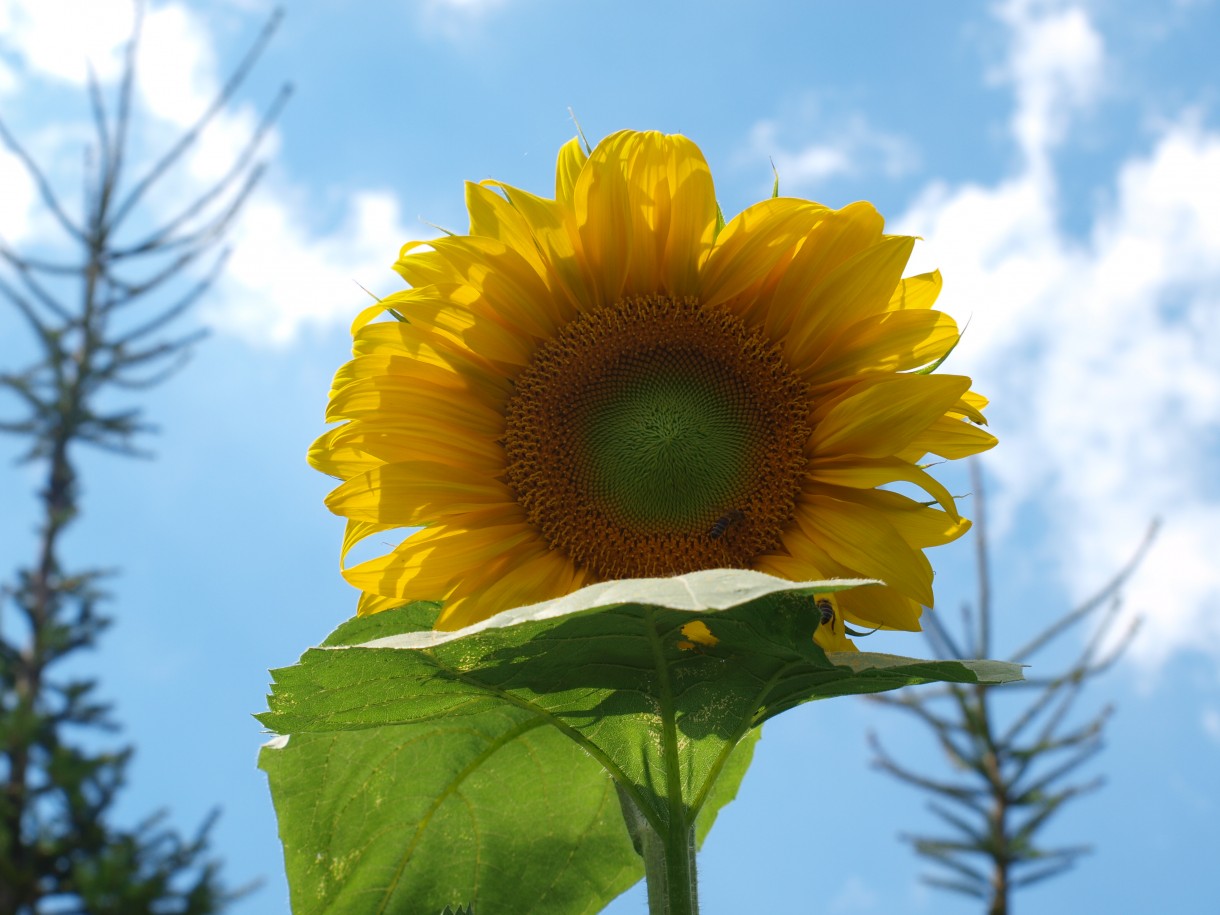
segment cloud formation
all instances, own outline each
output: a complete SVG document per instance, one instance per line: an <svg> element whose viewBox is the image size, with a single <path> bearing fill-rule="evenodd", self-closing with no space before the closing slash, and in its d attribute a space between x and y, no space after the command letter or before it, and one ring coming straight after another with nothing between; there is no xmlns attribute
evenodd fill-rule
<svg viewBox="0 0 1220 915"><path fill-rule="evenodd" d="M810 99L803 107L807 109L806 119L815 119L822 123L827 141L794 148L784 145L781 136L781 125L777 120L767 119L756 122L750 132L748 151L742 158L754 163L761 157L770 157L780 178L782 193L795 194L807 192L833 178L880 174L889 177L900 177L915 170L918 164L918 156L913 145L903 138L877 129L858 113L840 118L829 117Z"/></svg>
<svg viewBox="0 0 1220 915"><path fill-rule="evenodd" d="M31 231L31 212L36 194L36 189L25 168L17 157L4 148L0 146L0 197L4 202L0 209L0 237L12 244L22 243Z"/></svg>
<svg viewBox="0 0 1220 915"><path fill-rule="evenodd" d="M69 0L8 0L0 9L0 47L12 54L29 70L40 75L84 86L90 65L102 81L114 78L121 69L123 46L132 28L134 5L128 0L91 0L87 4Z"/></svg>
<svg viewBox="0 0 1220 915"><path fill-rule="evenodd" d="M1011 33L1011 54L1002 72L1017 99L1010 132L1022 155L1019 171L994 186L932 184L898 222L898 228L927 238L923 258L945 271L944 308L959 316L972 315L969 345L954 354L953 369L971 373L994 404L990 414L1003 443L986 461L1001 483L1003 513L1010 518L1021 505L1037 499L1060 575L1074 598L1083 598L1125 563L1152 517L1165 519L1160 539L1126 591L1128 613L1141 612L1148 618L1131 655L1152 668L1179 650L1197 649L1220 655L1220 580L1216 574L1215 544L1220 541L1220 492L1215 482L1220 426L1220 186L1220 135L1206 129L1188 112L1163 127L1148 151L1125 160L1114 175L1111 202L1096 213L1084 239L1066 233L1052 154L1071 139L1073 116L1096 102L1106 64L1104 42L1082 7L1012 1L999 10Z"/></svg>
<svg viewBox="0 0 1220 915"><path fill-rule="evenodd" d="M225 273L203 306L203 319L215 328L259 344L289 344L306 326L330 326L350 319L366 298L354 281L386 277L396 241L421 234L402 225L395 196L385 191L354 189L334 229L320 232L310 229L311 195L273 168L250 199L230 238L235 250ZM138 131L133 148L146 157L164 150L197 119L220 90L221 78L209 24L184 3L167 3L150 8L145 15L137 69ZM20 68L29 77L84 87L88 60L103 83L114 83L132 24L130 0L102 0L89 4L84 20L71 11L81 5L65 0L16 0L0 9L0 31L8 35ZM172 215L183 200L191 200L226 173L256 128L260 114L250 103L241 103L222 110L209 124L195 147L148 201L162 217ZM29 214L33 188L14 157L0 149L0 196L7 202L0 216L0 234L14 243L31 234ZM71 143L77 149L86 125L55 125L60 141L38 141L38 161L62 159L53 147ZM280 138L274 129L265 137L260 153L273 164ZM76 172L50 175L59 187L72 187L80 181Z"/></svg>

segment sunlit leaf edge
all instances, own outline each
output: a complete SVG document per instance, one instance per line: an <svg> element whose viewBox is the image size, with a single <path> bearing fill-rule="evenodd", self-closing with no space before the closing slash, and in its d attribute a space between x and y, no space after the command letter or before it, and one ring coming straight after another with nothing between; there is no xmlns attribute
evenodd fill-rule
<svg viewBox="0 0 1220 915"><path fill-rule="evenodd" d="M840 579L794 582L751 570L729 569L712 569L664 578L624 579L597 583L559 598L508 610L468 627L450 631L424 630L380 638L358 644L322 646L328 648L390 648L415 650L431 648L488 630L556 619L625 604L637 604L695 613L723 611L780 592L829 593L861 586L884 583L874 579Z"/></svg>

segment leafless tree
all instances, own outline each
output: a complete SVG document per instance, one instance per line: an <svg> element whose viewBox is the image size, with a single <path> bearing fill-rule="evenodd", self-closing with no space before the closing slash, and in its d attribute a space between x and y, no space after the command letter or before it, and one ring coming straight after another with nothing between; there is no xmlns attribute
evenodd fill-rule
<svg viewBox="0 0 1220 915"><path fill-rule="evenodd" d="M1080 722L1070 716L1085 687L1113 665L1138 630L1138 617L1117 640L1113 636L1121 604L1120 591L1150 545L1158 526L1154 523L1128 564L1091 598L1060 616L1007 659L1023 664L1079 625L1093 619L1094 627L1072 664L1053 674L1035 673L1023 681L1004 685L1001 696L982 686L951 686L938 690L913 690L875 696L871 700L909 712L930 729L954 771L948 775L924 774L902 763L872 734L870 738L879 768L932 796L928 807L948 829L944 836L906 835L918 853L938 866L939 871L924 878L929 885L981 899L990 915L1008 915L1013 892L1067 871L1091 848L1085 844L1044 848L1038 834L1067 803L1102 786L1101 776L1073 782L1072 776L1102 750L1104 727L1113 710L1109 705ZM934 613L925 615L928 639L939 658L985 658L991 656L993 606L982 474L974 461L971 473L976 502L977 604L963 607L962 631L956 638ZM1015 700L1015 692L1029 697L1015 712L1000 711L1001 700Z"/></svg>
<svg viewBox="0 0 1220 915"><path fill-rule="evenodd" d="M0 389L14 396L0 429L25 441L21 460L45 469L45 483L38 493L41 515L32 563L19 569L0 597L0 915L36 913L207 913L221 911L234 894L221 883L218 862L207 859L210 818L192 839L180 838L157 813L131 830L108 824L109 809L123 783L132 747L94 753L72 741L80 728L114 730L110 707L95 697L96 681L63 674L63 661L94 645L110 620L100 612L102 569L69 570L62 556L62 536L82 511L77 446L87 445L120 455L145 455L137 439L150 430L138 405L114 406L116 398L150 389L182 366L203 334L202 330L173 331L175 324L214 283L229 253L223 241L265 168L258 151L292 91L286 84L273 99L256 130L220 179L158 222L148 203L150 193L180 166L209 124L233 100L282 18L274 13L207 109L170 147L148 164L132 137L133 97L144 4L136 1L135 27L126 46L118 86L108 94L91 70L86 90L96 138L86 151L83 204L75 217L41 164L0 119L0 138L23 164L70 253L61 257L22 253L0 237L0 297L19 313L32 334L34 358L28 365L0 372Z"/></svg>

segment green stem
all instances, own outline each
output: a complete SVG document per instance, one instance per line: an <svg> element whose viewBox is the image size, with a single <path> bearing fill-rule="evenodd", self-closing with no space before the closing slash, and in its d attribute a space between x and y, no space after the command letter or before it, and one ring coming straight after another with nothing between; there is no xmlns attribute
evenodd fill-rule
<svg viewBox="0 0 1220 915"><path fill-rule="evenodd" d="M693 825L686 825L685 811L681 809L671 821L673 825L661 833L651 824L627 792L615 782L625 821L636 850L644 860L649 911L650 915L698 915L697 888L695 861L696 846Z"/></svg>
<svg viewBox="0 0 1220 915"><path fill-rule="evenodd" d="M695 855L695 841L693 825L682 829L671 829L665 850L666 904L663 915L698 915L697 882Z"/></svg>
<svg viewBox="0 0 1220 915"><path fill-rule="evenodd" d="M668 830L664 838L646 823L642 837L642 851L645 867L650 915L698 915L694 832L693 828Z"/></svg>

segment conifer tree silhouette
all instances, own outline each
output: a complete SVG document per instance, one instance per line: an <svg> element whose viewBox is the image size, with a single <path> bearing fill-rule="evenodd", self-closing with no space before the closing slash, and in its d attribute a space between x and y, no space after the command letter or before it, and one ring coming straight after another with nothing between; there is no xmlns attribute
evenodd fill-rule
<svg viewBox="0 0 1220 915"><path fill-rule="evenodd" d="M86 445L119 455L145 456L139 439L151 429L138 406L113 406L122 396L152 388L182 366L203 332L171 333L171 326L212 286L225 261L224 238L265 168L258 151L292 90L285 84L268 107L262 121L222 178L158 223L147 205L147 193L181 163L209 123L226 107L262 53L282 17L277 10L198 121L139 173L131 128L143 4L136 1L135 23L111 100L91 70L86 90L96 138L86 155L84 200L77 218L62 201L48 174L0 119L0 137L32 178L42 205L66 240L63 258L25 255L0 238L0 301L17 310L32 333L35 358L25 367L0 366L0 391L12 395L0 404L0 430L23 439L21 460L39 467L45 481L38 494L41 515L33 557L0 592L0 914L201 915L220 911L242 891L228 890L209 851L210 816L192 837L182 838L159 811L130 829L112 825L112 803L124 785L133 747L97 750L80 742L82 732L113 731L116 726L109 706L97 697L97 682L65 672L66 662L95 645L110 621L102 612L104 569L73 569L63 555L63 536L83 510L77 450ZM208 265L192 282L182 280L197 265Z"/></svg>
<svg viewBox="0 0 1220 915"><path fill-rule="evenodd" d="M1008 915L1015 891L1066 872L1091 848L1087 843L1048 848L1039 841L1039 832L1072 800L1100 788L1104 780L1099 776L1072 783L1071 777L1102 750L1104 725L1114 710L1108 705L1080 722L1071 716L1085 686L1112 667L1140 627L1138 616L1119 639L1110 639L1121 606L1120 591L1152 543L1158 526L1154 521L1136 553L1121 570L1092 597L1060 616L1007 659L1023 664L1080 624L1092 619L1093 630L1071 664L1050 675L1033 668L1025 680L1005 685L998 694L987 687L956 685L873 696L870 700L906 711L928 727L953 768L953 775L927 774L901 762L870 734L877 767L932 797L928 807L949 830L944 836L905 835L917 853L937 865L938 871L923 878L931 886L980 899L990 915ZM938 658L990 658L993 608L983 481L978 461L971 461L972 485L976 501L975 524L978 595L974 607L963 607L962 630L956 637L935 613L925 615L928 638Z"/></svg>

